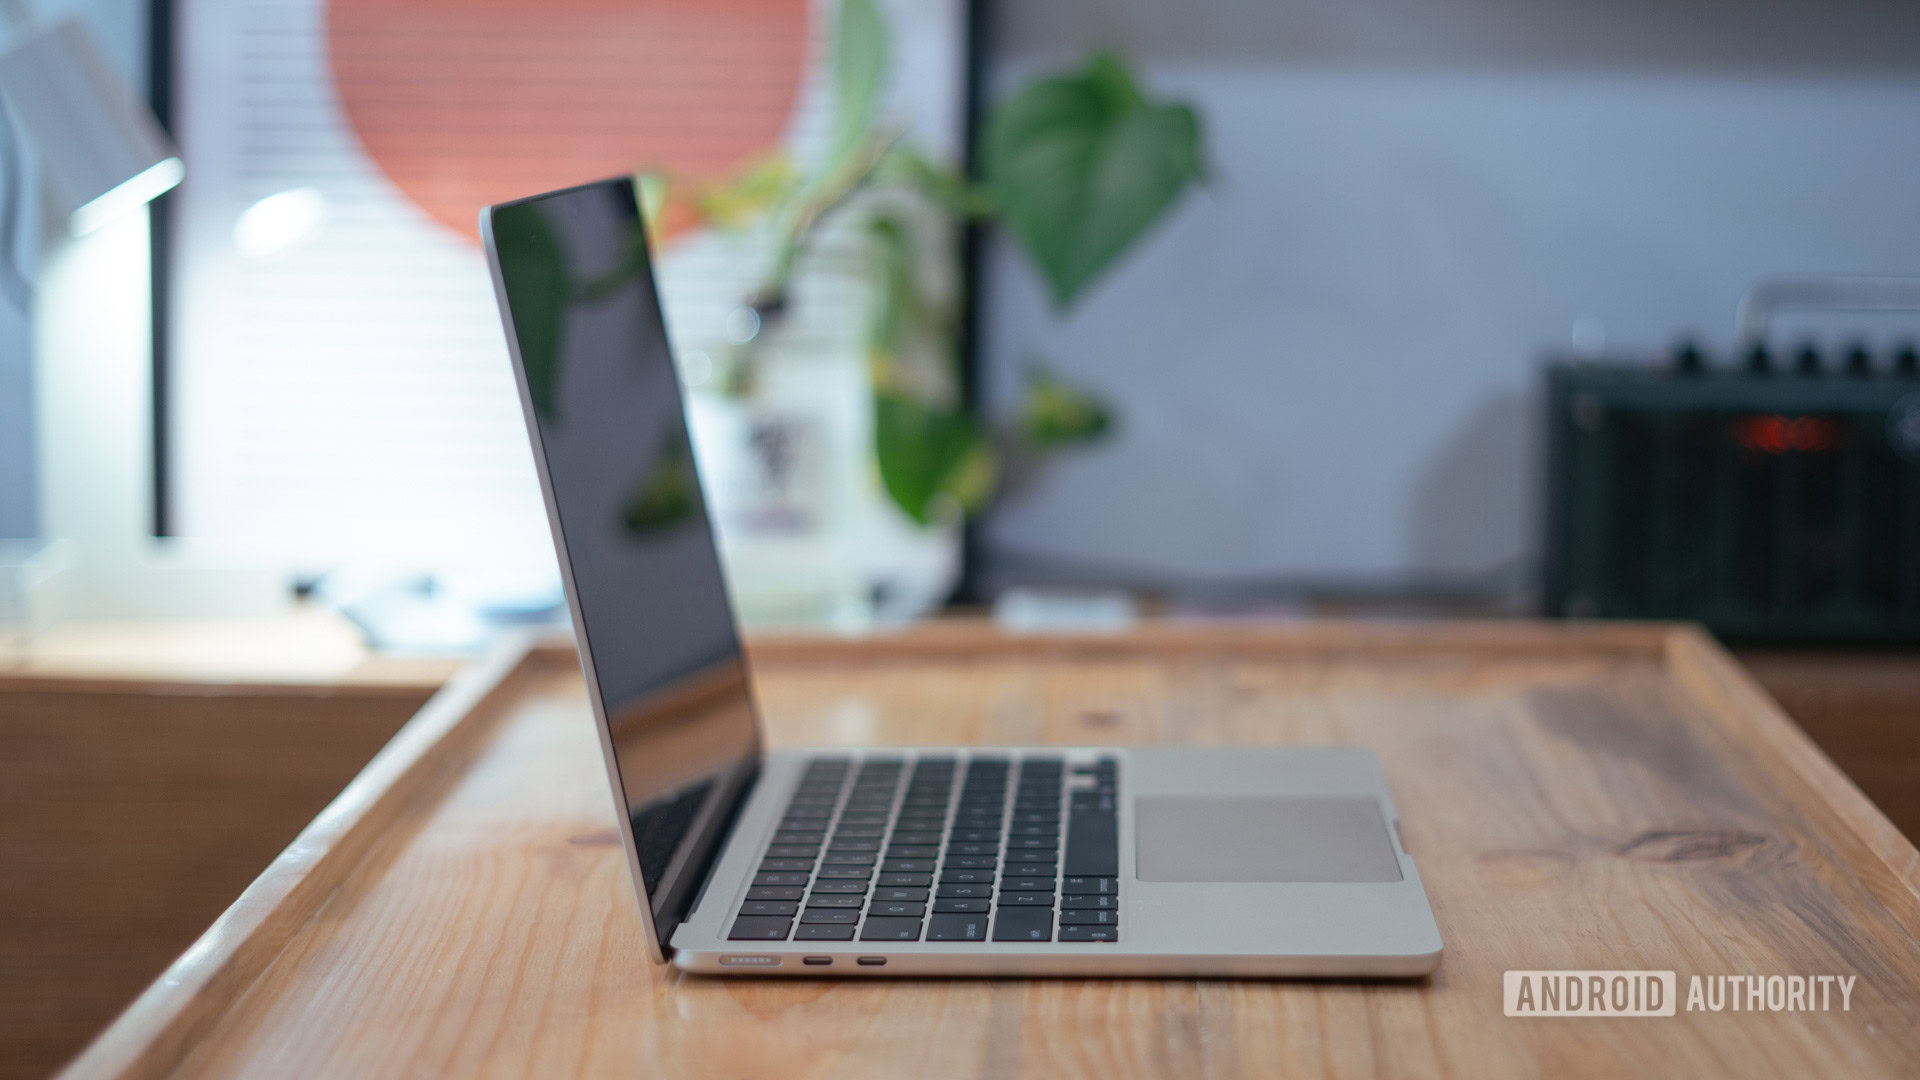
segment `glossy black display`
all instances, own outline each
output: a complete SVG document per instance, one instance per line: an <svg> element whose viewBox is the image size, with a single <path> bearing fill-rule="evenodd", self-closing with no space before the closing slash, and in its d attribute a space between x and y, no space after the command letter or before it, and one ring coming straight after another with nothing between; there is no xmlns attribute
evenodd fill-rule
<svg viewBox="0 0 1920 1080"><path fill-rule="evenodd" d="M621 179L490 208L491 256L591 694L596 697L630 822L641 888L663 945L686 910L758 761L759 739L743 658L691 449L682 401L632 183Z"/></svg>

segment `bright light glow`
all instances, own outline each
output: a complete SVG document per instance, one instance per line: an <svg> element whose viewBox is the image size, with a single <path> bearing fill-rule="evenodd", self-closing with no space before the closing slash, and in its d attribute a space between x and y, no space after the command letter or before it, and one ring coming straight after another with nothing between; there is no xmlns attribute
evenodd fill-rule
<svg viewBox="0 0 1920 1080"><path fill-rule="evenodd" d="M314 187L302 187L279 192L257 201L240 214L234 226L234 242L240 253L248 258L258 258L289 248L310 236L320 228L326 216L326 200Z"/></svg>
<svg viewBox="0 0 1920 1080"><path fill-rule="evenodd" d="M681 371L683 382L688 389L704 387L712 376L713 366L712 360L706 352L698 350L691 350L685 354L681 362Z"/></svg>
<svg viewBox="0 0 1920 1080"><path fill-rule="evenodd" d="M123 213L142 206L177 185L184 176L184 166L178 157L168 157L144 170L75 210L68 221L74 235L84 235L98 229Z"/></svg>

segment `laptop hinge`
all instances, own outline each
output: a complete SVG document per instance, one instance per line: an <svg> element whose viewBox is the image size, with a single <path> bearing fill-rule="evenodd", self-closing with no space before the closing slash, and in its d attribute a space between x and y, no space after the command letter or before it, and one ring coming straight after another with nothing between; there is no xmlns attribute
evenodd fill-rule
<svg viewBox="0 0 1920 1080"><path fill-rule="evenodd" d="M743 811L764 772L757 762L739 786L739 792L727 811L727 815L718 833L717 841L710 847L705 866L699 869L699 885L688 903L674 923L674 931L698 910L713 880L720 861L720 855L729 845ZM674 952L669 933L660 942L662 952L670 959Z"/></svg>

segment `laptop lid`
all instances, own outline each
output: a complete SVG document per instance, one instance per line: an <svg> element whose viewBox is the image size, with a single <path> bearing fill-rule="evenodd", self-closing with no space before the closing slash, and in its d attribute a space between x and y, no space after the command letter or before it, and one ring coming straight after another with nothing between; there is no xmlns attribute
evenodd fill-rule
<svg viewBox="0 0 1920 1080"><path fill-rule="evenodd" d="M691 906L757 769L761 743L743 655L698 475L633 183L619 178L486 208L481 215L482 230L591 699L623 817L621 831L657 960Z"/></svg>

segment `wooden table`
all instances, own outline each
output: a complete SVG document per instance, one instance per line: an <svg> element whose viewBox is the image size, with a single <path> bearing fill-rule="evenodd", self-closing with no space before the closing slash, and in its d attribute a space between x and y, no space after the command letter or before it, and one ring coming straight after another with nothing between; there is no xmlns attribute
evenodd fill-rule
<svg viewBox="0 0 1920 1080"><path fill-rule="evenodd" d="M717 980L683 976L649 964L614 835L611 803L572 655L551 646L499 657L445 688L181 960L69 1069L70 1076L401 1076L486 1074L728 1077L1165 1076L1912 1076L1920 1059L1920 856L1710 640L1692 629L1471 624L1406 627L1339 624L1288 629L1151 627L1116 639L1007 639L983 627L944 625L877 642L763 642L754 653L773 743L1352 742L1376 748L1398 797L1406 844L1420 864L1448 950L1438 974L1422 982ZM1516 969L1671 969L1680 975L1858 975L1849 1012L1687 1013L1660 1019L1516 1019L1501 1014L1502 971Z"/></svg>

